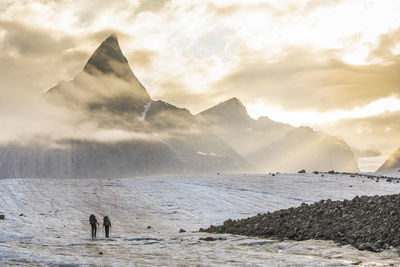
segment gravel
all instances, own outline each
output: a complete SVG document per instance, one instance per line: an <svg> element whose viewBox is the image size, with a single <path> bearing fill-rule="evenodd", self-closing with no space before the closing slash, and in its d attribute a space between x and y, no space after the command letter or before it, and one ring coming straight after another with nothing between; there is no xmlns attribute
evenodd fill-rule
<svg viewBox="0 0 400 267"><path fill-rule="evenodd" d="M337 201L333 201L329 199L320 201L309 205L303 203L300 207L279 210L271 213L262 214L244 219L238 220L233 220L229 219L219 226L211 226L206 229L200 229L201 232L218 233L226 233L267 238L302 240L314 239L327 240L332 240L340 244L352 244L356 249L378 252L394 247L400 247L400 193L395 195L375 196L357 196L351 200Z"/></svg>

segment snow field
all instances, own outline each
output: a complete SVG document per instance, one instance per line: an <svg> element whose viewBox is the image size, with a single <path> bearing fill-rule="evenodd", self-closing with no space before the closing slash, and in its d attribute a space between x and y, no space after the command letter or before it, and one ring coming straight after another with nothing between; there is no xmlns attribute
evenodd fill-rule
<svg viewBox="0 0 400 267"><path fill-rule="evenodd" d="M5 214L5 220L0 220L0 265L17 265L24 266L74 264L81 266L103 265L108 266L191 266L349 266L353 263L361 261L364 266L383 266L398 263L398 253L394 250L377 253L359 251L350 246L339 246L329 241L282 241L227 235L212 235L197 232L199 228L221 223L228 218L242 218L261 213L326 199L350 199L357 195L394 194L400 192L400 184L343 175L298 174L256 175L239 174L227 175L154 177L123 179L13 179L0 180L0 211ZM90 227L88 219L93 212L101 223L104 215L109 215L113 226L110 239L105 239L100 229L98 239L90 239ZM199 239L206 236L222 237L223 240L208 242ZM187 232L178 233L181 228Z"/></svg>

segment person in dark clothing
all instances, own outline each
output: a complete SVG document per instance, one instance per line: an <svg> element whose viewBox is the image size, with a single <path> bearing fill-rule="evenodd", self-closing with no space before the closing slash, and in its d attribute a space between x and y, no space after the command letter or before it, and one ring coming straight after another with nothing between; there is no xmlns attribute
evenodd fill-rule
<svg viewBox="0 0 400 267"><path fill-rule="evenodd" d="M95 216L95 215L91 214L93 215L90 215L89 221L91 226L91 230L92 238L95 238L97 234L97 225L99 225L99 224Z"/></svg>
<svg viewBox="0 0 400 267"><path fill-rule="evenodd" d="M109 238L109 231L111 227L111 222L108 216L105 216L103 220L103 226L105 229L105 237L108 238Z"/></svg>

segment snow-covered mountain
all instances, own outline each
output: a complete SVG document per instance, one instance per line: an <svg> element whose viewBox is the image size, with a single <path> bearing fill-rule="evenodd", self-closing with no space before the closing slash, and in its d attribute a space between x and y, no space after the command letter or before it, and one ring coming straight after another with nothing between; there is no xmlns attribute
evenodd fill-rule
<svg viewBox="0 0 400 267"><path fill-rule="evenodd" d="M252 119L248 114L244 105L236 98L232 98L213 107L204 111L197 115L198 120L215 134L220 136L242 156L248 161L255 165L259 170L295 172L301 169L325 171L331 170L350 171L358 171L357 160L351 149L344 140L338 137L330 136L322 132L315 131L308 127L294 127L290 125L276 122L266 117L261 117L257 120Z"/></svg>
<svg viewBox="0 0 400 267"><path fill-rule="evenodd" d="M45 96L48 101L64 108L74 117L77 129L86 124L95 125L96 130L110 133L107 140L99 140L89 135L83 138L69 137L48 141L48 136L39 136L37 140L21 143L13 143L0 146L0 177L127 177L135 175L172 174L234 172L249 169L249 164L233 149L218 137L198 127L195 117L186 109L177 107L162 101L153 101L143 86L135 76L121 50L116 36L111 34L96 50L83 69L73 80L60 83L46 92ZM112 133L125 136L122 140Z"/></svg>
<svg viewBox="0 0 400 267"><path fill-rule="evenodd" d="M300 169L317 170L358 171L357 162L351 150L343 140L308 128L298 128L262 117L257 120L250 118L243 104L236 98L231 99L194 116L186 108L180 108L160 100L154 101L132 71L126 58L122 53L116 36L112 35L104 40L89 59L82 72L78 73L73 80L61 82L47 91L44 95L48 102L64 108L70 117L74 118L71 127L78 132L89 125L96 131L107 134L107 138L98 138L91 132L83 137L78 135L55 137L50 134L32 137L27 141L4 144L0 145L0 177L128 177L136 175L179 174L255 171L254 166L263 171L296 171Z"/></svg>
<svg viewBox="0 0 400 267"><path fill-rule="evenodd" d="M377 171L380 172L385 172L396 171L400 170L400 148L399 148L389 156L389 157L384 163Z"/></svg>

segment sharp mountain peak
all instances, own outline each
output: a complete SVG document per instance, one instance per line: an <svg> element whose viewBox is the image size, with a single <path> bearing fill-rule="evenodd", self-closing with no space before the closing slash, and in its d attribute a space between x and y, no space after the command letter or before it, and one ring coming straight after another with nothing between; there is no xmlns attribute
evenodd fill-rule
<svg viewBox="0 0 400 267"><path fill-rule="evenodd" d="M99 72L105 74L112 74L116 76L125 80L129 80L135 77L134 75L131 69L130 69L128 61L122 52L119 44L117 34L112 34L105 39L95 51L89 59L84 68L84 71L91 74L95 74Z"/></svg>
<svg viewBox="0 0 400 267"><path fill-rule="evenodd" d="M251 118L248 114L246 108L238 98L234 97L233 97L214 106L204 111L199 114L201 116L216 116L230 121L239 119L240 120L250 120Z"/></svg>
<svg viewBox="0 0 400 267"><path fill-rule="evenodd" d="M115 114L120 114L131 113L134 111L139 114L143 112L145 106L151 99L148 93L144 87L136 77L129 65L128 61L122 52L116 35L112 34L102 42L88 60L82 72L77 75L73 80L66 82L62 82L46 91L54 95L58 95L67 103L80 104L90 110L105 110Z"/></svg>
<svg viewBox="0 0 400 267"><path fill-rule="evenodd" d="M225 104L236 105L241 106L245 107L244 106L240 100L237 97L233 97L225 101L220 103L221 104Z"/></svg>
<svg viewBox="0 0 400 267"><path fill-rule="evenodd" d="M235 111L235 113L238 112L245 114L247 114L247 110L246 108L238 98L234 97L233 97L214 106L202 112L209 113L209 112L214 113L218 113L221 111Z"/></svg>

